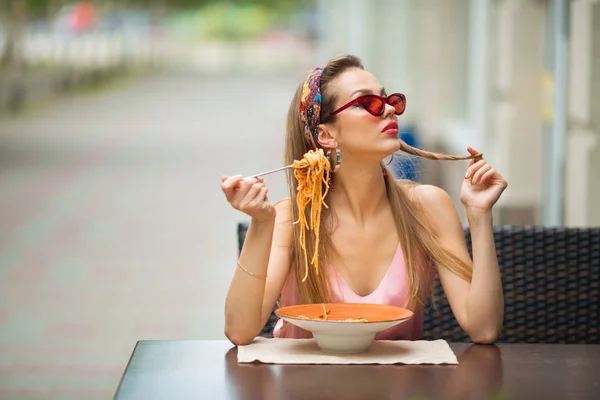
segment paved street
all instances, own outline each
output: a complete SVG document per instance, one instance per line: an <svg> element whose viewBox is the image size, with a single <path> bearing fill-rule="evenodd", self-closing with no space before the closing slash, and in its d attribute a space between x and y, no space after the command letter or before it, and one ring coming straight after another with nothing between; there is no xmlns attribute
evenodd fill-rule
<svg viewBox="0 0 600 400"><path fill-rule="evenodd" d="M290 74L287 78L164 76L124 81L107 90L60 100L17 118L0 120L0 398L102 399L111 397L137 339L223 339L224 298L237 258L236 223L247 218L229 207L219 189L221 174L252 174L283 165L285 115L299 75ZM287 195L283 174L267 178L271 200L276 201Z"/></svg>

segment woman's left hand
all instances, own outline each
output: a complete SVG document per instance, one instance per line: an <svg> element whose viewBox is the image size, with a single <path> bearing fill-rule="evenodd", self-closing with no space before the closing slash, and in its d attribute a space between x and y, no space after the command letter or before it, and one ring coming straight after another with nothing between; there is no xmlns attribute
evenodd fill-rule
<svg viewBox="0 0 600 400"><path fill-rule="evenodd" d="M466 174L461 188L460 199L466 209L473 209L479 211L490 211L493 206L497 201L507 186L506 180L481 157L476 157L469 162ZM478 154L478 151L468 146L467 150L472 154Z"/></svg>

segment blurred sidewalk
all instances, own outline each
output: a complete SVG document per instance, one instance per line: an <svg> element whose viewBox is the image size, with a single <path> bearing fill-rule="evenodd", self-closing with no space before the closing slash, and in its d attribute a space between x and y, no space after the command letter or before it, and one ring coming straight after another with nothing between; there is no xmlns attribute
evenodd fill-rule
<svg viewBox="0 0 600 400"><path fill-rule="evenodd" d="M189 73L128 81L111 91L65 98L50 107L0 121L0 344L0 398L101 399L111 398L137 339L223 339L223 302L237 259L236 222L247 219L229 207L219 189L221 175L256 173L282 165L286 111L297 82L282 78L225 76L208 78ZM268 177L271 201L277 201L287 194L283 175Z"/></svg>

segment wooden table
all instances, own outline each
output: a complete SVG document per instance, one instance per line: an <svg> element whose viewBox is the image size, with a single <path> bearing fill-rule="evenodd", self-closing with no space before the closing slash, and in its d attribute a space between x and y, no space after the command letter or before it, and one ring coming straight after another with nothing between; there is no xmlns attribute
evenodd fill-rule
<svg viewBox="0 0 600 400"><path fill-rule="evenodd" d="M115 396L117 400L141 399L145 400L160 399L178 400L195 399L419 399L600 399L600 345L497 344L493 346L450 343L459 361L459 366L387 365L290 365L238 364L236 347L225 341L139 341L135 348Z"/></svg>

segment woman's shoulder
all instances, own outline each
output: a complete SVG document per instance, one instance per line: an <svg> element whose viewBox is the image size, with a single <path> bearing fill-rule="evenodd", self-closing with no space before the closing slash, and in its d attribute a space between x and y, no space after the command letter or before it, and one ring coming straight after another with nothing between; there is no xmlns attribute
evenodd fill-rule
<svg viewBox="0 0 600 400"><path fill-rule="evenodd" d="M290 199L291 198L287 197L281 200L280 200L274 204L274 209L275 207L277 217L276 218L278 222L291 222L293 218L292 204Z"/></svg>
<svg viewBox="0 0 600 400"><path fill-rule="evenodd" d="M406 193L412 193L415 188L422 185L420 183L407 179L396 178L396 182L399 187L403 189Z"/></svg>
<svg viewBox="0 0 600 400"><path fill-rule="evenodd" d="M425 184L405 179L396 179L397 183L411 199L426 208L435 207L454 206L451 198L445 190L437 186L430 184Z"/></svg>

